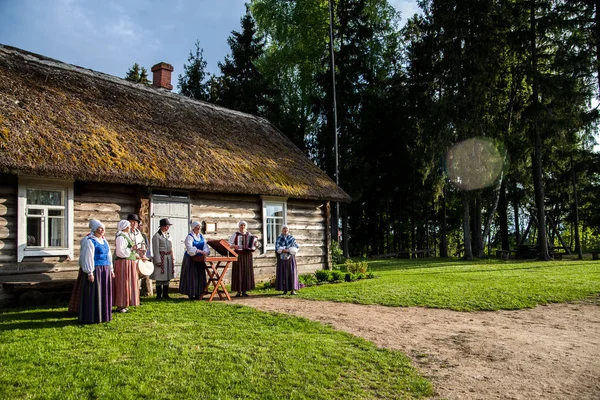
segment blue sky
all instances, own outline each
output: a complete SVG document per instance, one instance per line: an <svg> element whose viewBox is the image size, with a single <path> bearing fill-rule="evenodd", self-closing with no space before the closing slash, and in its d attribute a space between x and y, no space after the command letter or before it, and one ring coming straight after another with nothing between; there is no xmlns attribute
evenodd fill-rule
<svg viewBox="0 0 600 400"><path fill-rule="evenodd" d="M232 30L240 30L240 19L245 13L245 0L90 0L0 0L0 43L20 48L68 63L124 78L128 69L136 62L150 70L151 66L159 62L167 62L174 66L172 85L176 87L176 81L196 40L200 40L209 73L219 73L217 63L222 60L229 51L227 40ZM388 2L401 12L403 21L418 11L416 0L392 0Z"/></svg>

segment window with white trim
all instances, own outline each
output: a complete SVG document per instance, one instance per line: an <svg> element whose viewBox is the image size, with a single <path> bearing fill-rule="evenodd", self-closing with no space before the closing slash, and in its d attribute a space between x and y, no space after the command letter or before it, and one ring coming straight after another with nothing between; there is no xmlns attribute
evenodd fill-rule
<svg viewBox="0 0 600 400"><path fill-rule="evenodd" d="M22 261L25 256L49 256L66 255L73 259L73 193L72 182L52 180L44 180L33 178L20 178L19 183L18 210L18 262Z"/></svg>
<svg viewBox="0 0 600 400"><path fill-rule="evenodd" d="M286 224L287 218L287 198L263 198L263 230L264 250L274 250L277 238L281 232L282 227Z"/></svg>

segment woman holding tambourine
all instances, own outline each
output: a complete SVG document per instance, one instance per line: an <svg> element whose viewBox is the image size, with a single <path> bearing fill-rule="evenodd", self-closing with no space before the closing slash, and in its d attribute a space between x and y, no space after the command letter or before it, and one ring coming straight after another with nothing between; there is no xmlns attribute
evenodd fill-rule
<svg viewBox="0 0 600 400"><path fill-rule="evenodd" d="M238 223L238 232L232 234L228 242L238 255L238 259L232 265L231 291L237 291L236 297L249 296L247 292L255 288L255 283L253 267L253 253L256 249L258 245L256 236L250 234L247 230L247 224L245 220Z"/></svg>

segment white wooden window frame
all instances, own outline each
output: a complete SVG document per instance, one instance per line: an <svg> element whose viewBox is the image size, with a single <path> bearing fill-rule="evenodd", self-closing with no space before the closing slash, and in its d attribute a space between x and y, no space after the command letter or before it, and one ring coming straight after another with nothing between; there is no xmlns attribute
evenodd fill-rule
<svg viewBox="0 0 600 400"><path fill-rule="evenodd" d="M25 257L61 256L65 255L72 260L74 259L74 198L73 181L69 180L47 179L28 177L19 177L17 207L17 261L22 262ZM65 233L66 246L58 248L27 248L27 188L35 189L58 190L64 190L66 195L65 202L65 218L66 222Z"/></svg>
<svg viewBox="0 0 600 400"><path fill-rule="evenodd" d="M262 228L263 240L264 242L262 248L263 254L270 250L275 250L275 243L267 243L267 221L268 217L267 212L267 207L275 205L276 206L282 206L283 212L283 219L282 221L283 225L287 224L287 197L278 197L262 196ZM281 232L275 232L275 241Z"/></svg>

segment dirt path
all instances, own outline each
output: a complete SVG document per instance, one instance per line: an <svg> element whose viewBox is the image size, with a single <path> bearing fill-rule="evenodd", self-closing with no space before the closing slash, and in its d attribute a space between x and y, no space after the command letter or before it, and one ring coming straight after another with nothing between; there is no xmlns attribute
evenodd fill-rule
<svg viewBox="0 0 600 400"><path fill-rule="evenodd" d="M260 310L292 314L324 323L374 342L379 346L400 351L409 356L419 371L434 384L435 398L458 399L600 399L600 304L596 302L542 306L529 310L467 313L423 308L395 308L380 306L311 301L273 296L254 296L234 301Z"/></svg>

